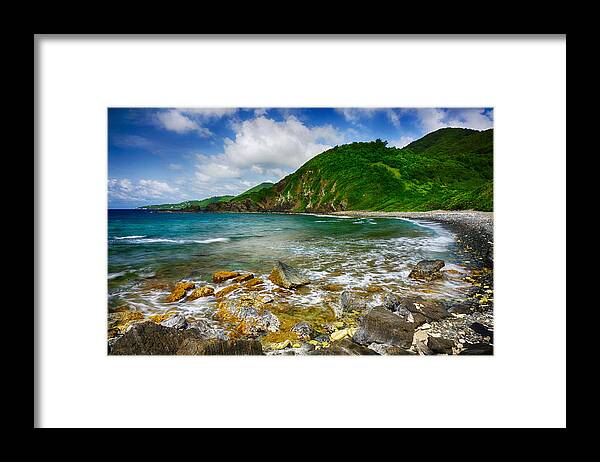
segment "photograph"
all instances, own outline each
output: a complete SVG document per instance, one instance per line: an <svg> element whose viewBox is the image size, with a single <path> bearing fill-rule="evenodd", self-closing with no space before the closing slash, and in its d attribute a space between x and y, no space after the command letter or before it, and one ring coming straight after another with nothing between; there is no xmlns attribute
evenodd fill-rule
<svg viewBox="0 0 600 462"><path fill-rule="evenodd" d="M108 217L107 242L107 355L169 355L364 356L494 355L494 107L423 107L107 107Z"/></svg>

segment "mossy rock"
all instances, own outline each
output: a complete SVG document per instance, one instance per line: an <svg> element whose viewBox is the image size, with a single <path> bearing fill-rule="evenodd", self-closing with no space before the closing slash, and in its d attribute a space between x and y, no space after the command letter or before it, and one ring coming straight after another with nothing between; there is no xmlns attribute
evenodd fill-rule
<svg viewBox="0 0 600 462"><path fill-rule="evenodd" d="M181 281L176 284L171 293L166 300L168 302L175 302L180 300L185 297L187 292L195 287L195 283L188 281Z"/></svg>
<svg viewBox="0 0 600 462"><path fill-rule="evenodd" d="M236 278L236 277L240 276L240 272L222 271L218 271L220 272L215 272L212 277L212 281L215 283L220 283L230 279Z"/></svg>
<svg viewBox="0 0 600 462"><path fill-rule="evenodd" d="M187 299L188 301L192 301L197 299L203 297L211 296L215 294L215 292L213 288L209 286L203 286L198 288L197 288L189 295Z"/></svg>
<svg viewBox="0 0 600 462"><path fill-rule="evenodd" d="M138 311L129 310L131 311L122 311L114 313L110 313L108 317L108 327L109 331L112 329L117 329L121 333L126 332L131 325L144 319L144 314Z"/></svg>
<svg viewBox="0 0 600 462"><path fill-rule="evenodd" d="M234 278L233 277L233 282L240 283L248 281L253 279L254 278L255 278L254 274L250 273L247 274L238 276Z"/></svg>
<svg viewBox="0 0 600 462"><path fill-rule="evenodd" d="M236 290L240 288L242 286L239 284L232 284L214 293L215 298L222 298L226 296Z"/></svg>

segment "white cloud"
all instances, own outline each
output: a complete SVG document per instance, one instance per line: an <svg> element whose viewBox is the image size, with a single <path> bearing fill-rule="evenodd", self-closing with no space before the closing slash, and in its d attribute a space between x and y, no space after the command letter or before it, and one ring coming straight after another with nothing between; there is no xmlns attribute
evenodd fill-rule
<svg viewBox="0 0 600 462"><path fill-rule="evenodd" d="M250 168L254 166L261 168L296 168L317 154L330 148L334 145L343 141L343 136L339 131L330 125L311 127L306 126L294 116L291 116L280 122L262 117L247 120L236 125L236 132L234 140L225 137L223 157L230 164L240 168Z"/></svg>
<svg viewBox="0 0 600 462"><path fill-rule="evenodd" d="M178 189L172 187L165 182L156 180L142 179L135 181L126 178L122 179L113 179L108 179L108 190L109 200L139 201L140 200L164 198L178 193Z"/></svg>
<svg viewBox="0 0 600 462"><path fill-rule="evenodd" d="M182 111L175 109L165 111L161 111L156 114L156 118L159 125L160 126L165 129L171 131L181 134L196 131L201 137L209 137L212 133L210 130L198 124L198 123L187 116Z"/></svg>
<svg viewBox="0 0 600 462"><path fill-rule="evenodd" d="M182 108L178 110L182 113L202 121L206 121L217 120L225 116L230 116L236 113L239 110L236 108Z"/></svg>
<svg viewBox="0 0 600 462"><path fill-rule="evenodd" d="M491 114L487 114L484 109L475 108L455 109L446 109L425 108L414 110L425 132L428 133L444 127L469 128L479 130L493 128L493 118Z"/></svg>
<svg viewBox="0 0 600 462"><path fill-rule="evenodd" d="M388 118L394 127L399 128L400 128L401 124L400 119L400 115L396 112L391 109L386 112Z"/></svg>
<svg viewBox="0 0 600 462"><path fill-rule="evenodd" d="M226 178L241 178L241 172L239 169L228 164L226 159L222 156L209 156L198 154L195 175L198 181L202 183L209 183Z"/></svg>
<svg viewBox="0 0 600 462"><path fill-rule="evenodd" d="M336 108L335 111L342 115L346 121L356 124L363 118L371 118L375 113L379 109L375 108Z"/></svg>
<svg viewBox="0 0 600 462"><path fill-rule="evenodd" d="M398 139L389 141L388 146L393 147L401 148L404 147L409 144L413 141L415 140L415 138L411 136L402 136Z"/></svg>
<svg viewBox="0 0 600 462"><path fill-rule="evenodd" d="M136 135L117 135L112 138L112 142L115 146L129 148L129 147L138 148L149 148L153 146L153 142L144 137Z"/></svg>
<svg viewBox="0 0 600 462"><path fill-rule="evenodd" d="M265 181L277 181L300 166L314 156L344 141L343 135L336 129L329 125L309 127L293 116L288 116L284 121L277 121L261 116L245 121L237 121L231 125L235 132L233 139L225 137L223 152L215 155L198 154L195 175L199 187L214 185L222 189L226 187L223 183L224 180L240 180L226 183L232 192L234 187L241 192L250 183L256 184Z"/></svg>
<svg viewBox="0 0 600 462"><path fill-rule="evenodd" d="M180 164L172 163L168 165L168 167L169 169L175 171L179 171L183 169L183 166Z"/></svg>

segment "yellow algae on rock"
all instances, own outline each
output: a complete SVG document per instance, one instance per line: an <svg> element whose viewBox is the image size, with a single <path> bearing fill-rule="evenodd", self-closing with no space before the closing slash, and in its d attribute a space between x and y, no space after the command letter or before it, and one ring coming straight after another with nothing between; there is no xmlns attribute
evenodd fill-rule
<svg viewBox="0 0 600 462"><path fill-rule="evenodd" d="M243 285L246 288L252 288L258 285L259 285L263 284L263 280L255 277L246 281Z"/></svg>
<svg viewBox="0 0 600 462"><path fill-rule="evenodd" d="M339 292L343 290L343 286L341 284L329 283L321 287L322 289L323 290L331 292Z"/></svg>
<svg viewBox="0 0 600 462"><path fill-rule="evenodd" d="M203 287L196 288L189 296L187 300L192 301L197 299L203 297L214 295L214 290L212 287L208 286L201 286Z"/></svg>
<svg viewBox="0 0 600 462"><path fill-rule="evenodd" d="M254 278L255 277L254 274L250 273L247 274L238 276L233 279L233 282L235 282L239 283L248 281Z"/></svg>
<svg viewBox="0 0 600 462"><path fill-rule="evenodd" d="M331 333L330 337L332 341L335 341L340 340L347 336L347 329L340 329L342 330L337 330L332 333Z"/></svg>
<svg viewBox="0 0 600 462"><path fill-rule="evenodd" d="M214 293L215 298L221 298L229 294L242 286L238 285L240 284L232 284Z"/></svg>
<svg viewBox="0 0 600 462"><path fill-rule="evenodd" d="M285 332L280 331L278 332L270 332L265 335L261 340L264 349L269 350L279 350L290 346L291 348L294 344L298 344L300 346L298 343L299 336L294 332L287 331Z"/></svg>
<svg viewBox="0 0 600 462"><path fill-rule="evenodd" d="M158 324L168 319L179 312L172 310L161 314L153 315L149 316L149 319Z"/></svg>
<svg viewBox="0 0 600 462"><path fill-rule="evenodd" d="M177 282L171 293L167 298L167 302L175 302L180 300L186 295L187 291L192 289L196 286L193 282L187 281Z"/></svg>
<svg viewBox="0 0 600 462"><path fill-rule="evenodd" d="M129 326L138 321L144 319L143 313L136 311L123 311L122 312L112 313L109 314L108 323L109 332L113 329L117 329L119 333L123 333L127 330Z"/></svg>
<svg viewBox="0 0 600 462"><path fill-rule="evenodd" d="M350 328L341 329L333 332L330 336L331 340L334 341L340 340L346 337L351 337L355 334L358 329L355 327L348 327Z"/></svg>
<svg viewBox="0 0 600 462"><path fill-rule="evenodd" d="M215 272L212 277L213 282L216 283L220 283L225 281L239 276L240 274L239 272L223 271L218 271L220 272Z"/></svg>

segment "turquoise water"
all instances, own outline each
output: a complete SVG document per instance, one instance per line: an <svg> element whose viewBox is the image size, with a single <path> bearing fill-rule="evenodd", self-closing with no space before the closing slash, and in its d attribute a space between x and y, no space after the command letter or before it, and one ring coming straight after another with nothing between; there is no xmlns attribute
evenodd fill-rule
<svg viewBox="0 0 600 462"><path fill-rule="evenodd" d="M281 260L304 271L312 283L292 296L292 301L299 304L334 303L334 296L323 287L327 284L338 284L353 290L368 290L375 287L396 292L417 292L427 297L460 298L466 286L459 276L467 271L460 263L452 235L436 223L385 218L357 218L321 215L194 213L165 213L141 210L108 210L108 275L109 307L128 303L148 313L163 312L174 304L163 302L172 285L183 278L201 283L210 282L212 273L221 270L249 272L267 278L274 260ZM455 277L424 285L408 279L409 270L420 259L442 258ZM177 305L185 311L209 314L215 303L213 296ZM373 291L372 304L380 303L380 293ZM274 288L267 282L266 292Z"/></svg>

